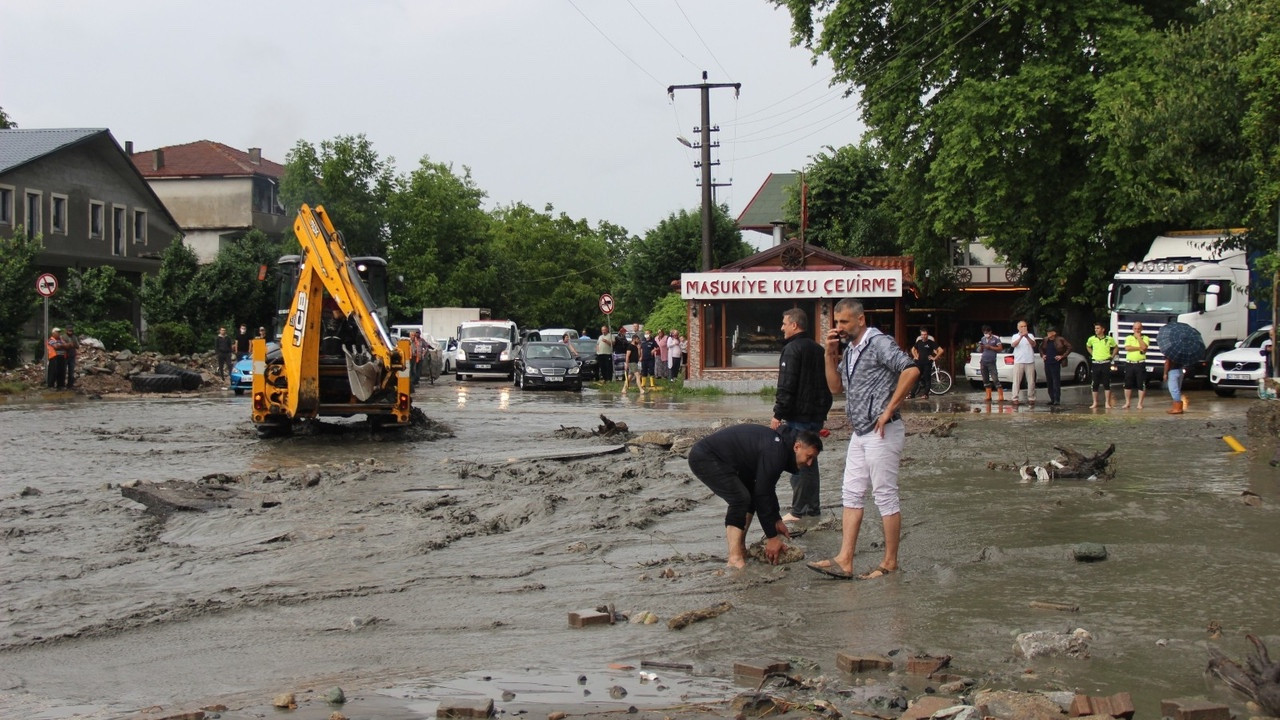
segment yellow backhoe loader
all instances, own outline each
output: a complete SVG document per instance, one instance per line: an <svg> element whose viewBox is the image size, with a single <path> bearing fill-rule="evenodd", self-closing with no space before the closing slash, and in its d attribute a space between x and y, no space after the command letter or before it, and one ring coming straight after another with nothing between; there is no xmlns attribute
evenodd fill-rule
<svg viewBox="0 0 1280 720"><path fill-rule="evenodd" d="M288 434L297 421L330 416L345 417L364 413L373 427L408 425L412 409L409 366L409 340L393 341L386 325L386 262L378 257L349 257L344 243L322 207L301 206L293 228L302 247L301 255L284 256L277 265L281 273L276 342L256 339L250 344L253 361L252 418L261 435Z"/></svg>

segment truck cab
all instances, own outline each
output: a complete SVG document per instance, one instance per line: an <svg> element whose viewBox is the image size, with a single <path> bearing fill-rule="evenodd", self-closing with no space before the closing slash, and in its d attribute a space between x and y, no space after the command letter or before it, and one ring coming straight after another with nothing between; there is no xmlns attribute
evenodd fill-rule
<svg viewBox="0 0 1280 720"><path fill-rule="evenodd" d="M1256 306L1249 300L1250 272L1245 251L1241 249L1221 249L1214 246L1227 235L1216 231L1180 231L1156 238L1142 260L1128 262L1115 274L1109 290L1110 331L1119 343L1131 333L1134 322L1141 322L1152 343L1145 358L1149 373L1159 378L1163 370L1164 357L1154 339L1161 327L1176 320L1199 330L1207 349L1205 359L1187 372L1192 376L1204 376L1214 356L1232 348L1256 326ZM1244 230L1232 230L1231 235Z"/></svg>
<svg viewBox="0 0 1280 720"><path fill-rule="evenodd" d="M500 375L509 380L514 379L514 356L520 337L516 323L508 320L481 320L459 323L456 336L458 344L454 359L456 379L461 380L472 375Z"/></svg>

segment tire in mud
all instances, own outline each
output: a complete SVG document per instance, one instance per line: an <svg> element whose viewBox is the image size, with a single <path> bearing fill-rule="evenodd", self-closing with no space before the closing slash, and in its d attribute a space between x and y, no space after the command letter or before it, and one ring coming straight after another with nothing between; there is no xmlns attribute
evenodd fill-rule
<svg viewBox="0 0 1280 720"><path fill-rule="evenodd" d="M200 388L203 383L203 379L200 373L179 367L170 363L158 363L155 368L155 374L175 376L180 379L180 388L183 390L196 390Z"/></svg>
<svg viewBox="0 0 1280 720"><path fill-rule="evenodd" d="M130 380L133 391L138 392L151 392L155 393L172 392L182 389L182 381L180 376L169 374L144 373L132 376Z"/></svg>

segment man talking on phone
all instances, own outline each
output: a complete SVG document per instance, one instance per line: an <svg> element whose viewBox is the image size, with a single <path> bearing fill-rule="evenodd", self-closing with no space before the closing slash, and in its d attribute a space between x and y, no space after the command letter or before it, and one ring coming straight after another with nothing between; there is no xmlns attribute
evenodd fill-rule
<svg viewBox="0 0 1280 720"><path fill-rule="evenodd" d="M863 306L859 301L847 298L836 303L833 314L834 326L828 333L825 342L825 371L831 393L845 391L846 411L852 432L847 453L842 485L842 542L838 554L827 560L808 563L810 569L834 578L849 579L854 577L854 556L864 509L864 497L869 489L882 519L885 541L883 558L875 570L856 576L860 579L876 579L899 571L898 550L902 524L897 480L906 433L898 409L918 380L919 369L892 337L868 326Z"/></svg>

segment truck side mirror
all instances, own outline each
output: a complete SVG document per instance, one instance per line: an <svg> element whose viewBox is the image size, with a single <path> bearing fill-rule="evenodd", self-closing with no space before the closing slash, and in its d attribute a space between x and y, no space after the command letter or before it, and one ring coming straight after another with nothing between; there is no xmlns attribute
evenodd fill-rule
<svg viewBox="0 0 1280 720"><path fill-rule="evenodd" d="M1217 309L1219 304L1219 294L1221 289L1218 284L1211 284L1206 287L1205 308L1206 313Z"/></svg>
<svg viewBox="0 0 1280 720"><path fill-rule="evenodd" d="M1107 291L1108 309L1109 311L1114 310L1117 304L1117 300L1115 296L1115 287L1113 283L1108 285Z"/></svg>

